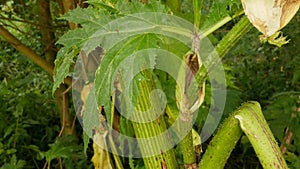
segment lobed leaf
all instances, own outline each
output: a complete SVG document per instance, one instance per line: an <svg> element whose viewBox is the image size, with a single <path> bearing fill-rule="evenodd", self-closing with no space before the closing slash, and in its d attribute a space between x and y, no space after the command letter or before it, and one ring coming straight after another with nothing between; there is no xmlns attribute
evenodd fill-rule
<svg viewBox="0 0 300 169"><path fill-rule="evenodd" d="M110 116L111 108L111 102L110 98L112 93L112 89L114 82L114 74L117 68L122 61L136 51L142 49L150 47L156 47L155 39L156 35L146 35L142 34L130 39L126 40L126 44L122 41L119 43L124 45L118 45L114 48L106 53L106 55L104 56L96 73L95 84L95 89L97 101L98 105L104 106L106 113L107 121L111 121L111 114ZM128 78L127 76L122 78ZM131 65L127 65L130 67Z"/></svg>

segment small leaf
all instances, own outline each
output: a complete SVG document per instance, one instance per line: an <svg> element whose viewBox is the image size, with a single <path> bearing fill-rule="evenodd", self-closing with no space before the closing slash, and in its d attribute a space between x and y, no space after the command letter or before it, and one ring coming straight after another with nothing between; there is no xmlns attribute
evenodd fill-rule
<svg viewBox="0 0 300 169"><path fill-rule="evenodd" d="M52 160L60 157L65 158L70 158L73 154L73 152L77 149L76 144L71 144L75 141L74 140L72 136L65 136L61 138L58 138L54 144L50 144L50 149L46 152L45 153L46 160L49 162Z"/></svg>
<svg viewBox="0 0 300 169"><path fill-rule="evenodd" d="M28 148L34 151L39 152L40 152L39 147L35 145L29 145Z"/></svg>

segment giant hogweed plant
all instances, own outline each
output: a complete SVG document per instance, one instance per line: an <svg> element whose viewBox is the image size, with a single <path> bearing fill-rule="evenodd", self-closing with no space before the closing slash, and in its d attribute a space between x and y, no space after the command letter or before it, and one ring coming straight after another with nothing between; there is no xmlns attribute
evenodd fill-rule
<svg viewBox="0 0 300 169"><path fill-rule="evenodd" d="M80 97L83 104L77 113L83 123L85 147L87 148L89 135L94 141L94 155L92 160L96 168L126 168L123 156L128 157L130 167L135 168L141 165L135 158L138 153L143 159L143 165L147 168L180 168L181 164L174 148L161 151L161 147L172 147L174 141L167 135L149 144L138 139L133 141L115 134L111 129L132 138L152 138L166 131L179 117L183 120L175 126L182 130L192 127L193 118L197 115L196 111L205 99L206 82L208 75L225 55L252 26L246 17L242 16L241 2L236 0L229 2L221 0L205 2L194 0L192 5L194 9L193 16L187 12L183 14L179 12L180 2L171 5L167 1L173 11L158 1L152 0L144 3L135 1L129 2L87 1L90 5L87 9L77 8L66 14L63 18L80 25L80 28L68 32L56 42L62 45L56 60L53 93L66 76L73 75L73 94L80 93ZM223 168L232 150L244 131L254 148L264 168L287 168L285 161L269 128L261 112L261 108L257 102L249 102L244 104L224 121L201 158L201 140L199 134L191 128L178 143L183 161L183 168ZM212 59L203 58L199 52L199 33L204 37L209 36L220 27L238 17L239 21L234 26L216 45L214 52L210 53ZM164 60L140 51L154 48L158 52L170 51L186 65L172 63L168 58ZM187 28L186 22L175 22L170 18L166 20L163 16L171 16L175 14L193 22L192 29ZM164 66L171 66L176 73L176 76L171 77L162 71L155 69L161 66L162 61ZM136 70L140 71L130 78L119 72L114 71L122 65L126 72L126 65L129 71ZM160 93L150 93L156 89L162 89L166 94L167 102L163 103ZM194 96L192 104L187 104L190 92ZM189 90L191 84L198 86L196 94L194 90ZM76 58L77 62L75 68L80 70L71 74ZM122 94L127 86L131 87L130 93ZM189 38L191 43L182 43L180 38L185 39ZM135 110L147 112L148 114L135 114ZM189 79L191 73L195 78L195 84ZM136 107L130 108L128 102L135 103ZM147 117L151 118L155 116L155 120L147 121ZM90 59L96 61L89 65ZM126 112L120 116L120 110ZM136 120L130 120L126 117L132 117ZM140 57L129 58L138 54ZM145 63L151 65L150 70ZM129 85L127 79L132 79ZM162 105L164 111L160 114ZM143 124L137 121L143 119ZM204 7L210 6L209 11ZM114 153L110 155L106 150ZM113 79L116 73L117 79ZM175 134L169 131L169 135Z"/></svg>

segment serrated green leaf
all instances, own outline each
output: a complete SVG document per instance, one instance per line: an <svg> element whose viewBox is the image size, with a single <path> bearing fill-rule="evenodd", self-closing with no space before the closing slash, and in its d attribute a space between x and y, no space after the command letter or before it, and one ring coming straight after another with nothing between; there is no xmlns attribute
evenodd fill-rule
<svg viewBox="0 0 300 169"><path fill-rule="evenodd" d="M66 47L71 47L76 45L78 46L82 46L82 45L88 38L88 37L94 33L93 30L89 29L81 28L77 28L79 29L71 30L69 31L62 36L56 43L56 44L60 44L65 46ZM60 56L62 55L58 55L58 57Z"/></svg>
<svg viewBox="0 0 300 169"><path fill-rule="evenodd" d="M90 28L76 29L78 30L71 31L64 35L64 36L57 42L66 46L58 52L57 60L55 62L55 67L54 84L52 92L54 93L56 89L70 73L70 66L74 58L78 53L81 46L87 38L91 38L85 46L84 51L88 53L95 48L100 45L107 46L112 45L117 41L123 38L129 34L125 32L122 36L118 30L118 29L131 32L134 34L141 31L146 31L150 28L155 29L151 31L155 31L160 32L165 31L171 35L175 36L179 39L185 39L179 36L184 36L189 40L192 33L192 28L191 24L183 20L180 20L182 29L178 29L178 20L174 20L171 15L167 19L158 14L154 14L154 17L147 17L151 20L148 22L143 19L146 15L144 13L141 18L136 18L136 16L127 18L126 17L121 20L120 24L117 23L117 27L113 26L117 21L111 23L102 28L101 26L95 24ZM110 20L108 19L104 19L104 22L101 18L96 22L104 24ZM102 37L101 30L105 30L107 35L98 39L99 33ZM89 37L90 34L93 34L96 29L100 29L100 34L99 31L94 36ZM156 31L154 26L159 26L158 25L162 27ZM83 12L79 9L73 13L79 12ZM144 25L143 28L139 26ZM68 16L71 17L72 15ZM172 31L177 30L174 32Z"/></svg>
<svg viewBox="0 0 300 169"><path fill-rule="evenodd" d="M85 8L78 7L75 9L70 11L64 15L61 19L65 19L72 22L79 24L84 27L88 25L91 26L93 25L98 27L106 23L108 23L103 21L108 20L109 16L104 14L104 13L96 9L91 7ZM100 20L104 22L99 22Z"/></svg>
<svg viewBox="0 0 300 169"><path fill-rule="evenodd" d="M119 10L121 14L129 14L147 12L157 12L170 13L170 9L159 1L155 0L149 0L147 4L145 4L139 1L135 0L130 2L122 1L118 1L115 6Z"/></svg>
<svg viewBox="0 0 300 169"><path fill-rule="evenodd" d="M66 19L75 23L81 24L82 28L74 29L76 30L71 30L63 35L57 42L57 44L61 44L65 46L59 50L57 57L55 61L54 78L54 85L52 91L53 94L58 87L70 73L70 67L72 63L75 56L79 53L80 49L83 45L96 30L100 29L110 21L111 21L111 16L107 15L102 11L99 11L95 9L90 7L85 9L79 7L73 10L72 10L62 17L62 19Z"/></svg>
<svg viewBox="0 0 300 169"><path fill-rule="evenodd" d="M55 90L58 88L61 83L63 83L65 78L70 75L70 69L71 65L73 62L74 57L76 57L79 52L79 49L76 47L72 48L64 47L59 50L57 58L55 61L54 76L54 84L52 90L52 94L54 94Z"/></svg>
<svg viewBox="0 0 300 169"><path fill-rule="evenodd" d="M129 56L136 51L142 49L150 47L156 47L155 39L156 35L139 35L126 41L126 43L122 42L119 44L124 44L116 47L106 53L106 54L103 58L99 68L98 69L96 73L95 83L95 87L97 102L99 105L104 106L104 109L106 112L107 121L111 121L111 114L110 116L111 108L111 102L110 98L112 93L112 86L114 82L113 76L117 67L125 58Z"/></svg>
<svg viewBox="0 0 300 169"><path fill-rule="evenodd" d="M93 50L100 45L106 50L110 49L113 46L120 41L126 38L140 34L150 33L161 34L178 40L187 45L191 43L191 38L193 34L194 28L193 24L181 18L171 15L160 13L136 13L138 14L129 15L115 20L106 25L102 28L92 35L83 48L83 50L87 53Z"/></svg>

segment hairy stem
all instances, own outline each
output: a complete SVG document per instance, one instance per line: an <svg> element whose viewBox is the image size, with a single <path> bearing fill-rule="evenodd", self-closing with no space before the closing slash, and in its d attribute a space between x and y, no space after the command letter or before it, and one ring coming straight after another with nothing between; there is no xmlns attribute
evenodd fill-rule
<svg viewBox="0 0 300 169"><path fill-rule="evenodd" d="M199 169L223 169L226 163L226 162L235 146L242 134L242 130L240 129L238 120L234 116L240 111L244 111L245 107L241 107L241 108L234 112L230 117L226 119L217 133L213 138L208 147L201 160Z"/></svg>
<svg viewBox="0 0 300 169"><path fill-rule="evenodd" d="M243 104L244 110L235 115L235 118L239 120L240 126L241 128L248 138L254 149L264 169L288 169L287 165L284 158L270 129L262 113L261 108L258 102L250 102Z"/></svg>
<svg viewBox="0 0 300 169"><path fill-rule="evenodd" d="M194 16L194 24L196 29L198 29L200 25L201 13L202 4L202 0L193 0Z"/></svg>
<svg viewBox="0 0 300 169"><path fill-rule="evenodd" d="M165 120L162 113L156 120L149 122L144 123L132 122L135 134L137 138L159 138L149 142L141 140L140 139L139 144L140 150L143 156L143 158L146 168L152 169L153 168L167 168L174 169L179 167L176 160L175 155L174 149L166 150L168 151L162 149L158 150L160 154L154 154L158 148L170 147L171 143L167 135L160 137L156 137L162 133L167 130L167 128ZM147 120L147 114L160 114L155 109L153 110L149 108L152 106L157 107L160 103L159 104L160 99L155 95L153 100L156 102L152 105L150 103L150 95L151 91L155 89L154 87L154 83L153 79L149 76L144 80L137 82L140 94L137 99L137 108L139 112L140 110L138 117L134 117L143 121ZM150 111L145 113L144 111Z"/></svg>

